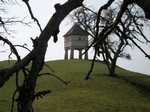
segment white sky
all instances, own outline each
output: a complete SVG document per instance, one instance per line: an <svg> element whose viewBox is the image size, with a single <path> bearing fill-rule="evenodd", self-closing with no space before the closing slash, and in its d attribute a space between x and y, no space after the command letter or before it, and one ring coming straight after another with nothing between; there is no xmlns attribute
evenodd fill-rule
<svg viewBox="0 0 150 112"><path fill-rule="evenodd" d="M47 23L52 15L55 11L54 7L54 4L58 3L62 4L68 0L30 0L30 4L32 8L33 12L35 16L39 21L42 26L43 29ZM135 48L134 50L128 49L127 50L128 53L129 51L132 57L132 61L125 60L123 59L119 59L117 65L118 65L126 69L137 72L144 73L150 75L150 60L147 59L139 50ZM57 43L53 43L53 39L50 40L48 48L45 59L48 60L57 60L64 59L64 40L63 36L69 29L72 26L66 18L62 23L60 27L60 31L59 36L58 34L59 39ZM21 24L17 24L14 28L15 28L16 34L13 34L15 38L9 37L13 43L14 44L22 44L27 43L30 48L31 50L32 48L32 43L30 39L30 37L33 37L34 38L40 34L40 32L36 24L32 24L31 27L25 26L24 28ZM19 5L7 5L11 12L9 16L13 16L15 15L21 19L25 17L26 17L25 21L29 22L34 20L30 20L30 16L26 7L24 3L20 2L19 1ZM106 0L85 0L85 3L92 7L96 9L100 6L106 2ZM9 54L8 50L4 53L1 53L0 56L0 60L4 60L8 59L7 55ZM26 55L29 52L21 48L18 49L22 57ZM146 45L148 46L143 46L146 51L150 54L150 45ZM0 51L8 49L8 48L4 48L0 46ZM91 58L92 50L88 52ZM148 31L150 30L146 31L146 34L149 35L150 31Z"/></svg>

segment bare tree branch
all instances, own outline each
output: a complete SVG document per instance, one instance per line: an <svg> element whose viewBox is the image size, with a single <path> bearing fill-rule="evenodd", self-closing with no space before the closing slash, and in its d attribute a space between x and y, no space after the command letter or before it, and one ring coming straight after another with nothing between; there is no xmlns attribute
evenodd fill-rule
<svg viewBox="0 0 150 112"><path fill-rule="evenodd" d="M36 16L34 16L31 8L29 2L29 0L22 0L27 6L28 9L31 17L37 24L41 32L42 32L42 29L40 24L37 18L34 17Z"/></svg>
<svg viewBox="0 0 150 112"><path fill-rule="evenodd" d="M140 49L145 55L145 58L146 56L149 60L150 58L150 56L138 45L133 39L129 37L129 39L135 44L133 45L137 45L135 46Z"/></svg>
<svg viewBox="0 0 150 112"><path fill-rule="evenodd" d="M56 31L58 31L59 27L60 24L63 20L71 11L80 6L82 6L82 4L83 0L75 0L77 1L72 0L68 0L67 2L62 5L59 5L59 9L58 7L54 7L56 8L56 12L53 15L48 23L44 29L41 33L39 37L39 38L36 39L37 43L36 47L35 45L32 51L22 59L9 68L0 69L0 87L2 87L5 83L14 73L20 71L22 68L25 71L24 67L30 63L32 61L31 69L30 69L26 79L24 81L23 85L19 88L18 93L19 91L18 102L18 111L22 112L23 111L28 112L26 111L31 112L32 108L33 98L35 94L36 81L38 77L40 72L42 69L44 64L45 54L47 50L47 46L49 39L50 41L51 36L57 36ZM26 0L25 3L28 3L28 0ZM43 94L42 92L41 96Z"/></svg>
<svg viewBox="0 0 150 112"><path fill-rule="evenodd" d="M27 46L26 48L27 44L23 44L25 45L13 45L16 47L21 47L29 51L30 52L31 51Z"/></svg>
<svg viewBox="0 0 150 112"><path fill-rule="evenodd" d="M18 61L20 61L21 60L19 55L16 49L12 43L7 39L2 37L3 36L0 36L0 40L4 42L5 43L7 43L10 47L11 51L16 55Z"/></svg>

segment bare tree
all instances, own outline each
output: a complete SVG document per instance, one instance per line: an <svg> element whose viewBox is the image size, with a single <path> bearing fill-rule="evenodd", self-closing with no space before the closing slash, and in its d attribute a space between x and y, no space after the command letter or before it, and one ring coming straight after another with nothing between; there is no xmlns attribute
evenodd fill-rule
<svg viewBox="0 0 150 112"><path fill-rule="evenodd" d="M107 24L103 25L106 27L104 27L101 29L100 30L99 24L102 22L101 17L103 13L102 11L108 10L111 5L113 2L113 0L111 0L109 1L99 9L97 21L96 25L97 27L96 36L93 41L91 45L90 46L91 48L94 44L95 50L95 54L93 59L92 66L86 78L87 79L89 79L89 76L92 71L93 67L94 67L94 63L96 56L97 53L101 53L100 49L99 49L102 44L105 43L104 46L106 47L101 47L101 48L105 49L109 47L107 43L105 41L105 39L109 37L110 35L115 33L120 39L121 41L120 45L118 49L122 48L121 46L125 45L129 45L129 41L131 42L142 51L145 55L145 56L149 58L147 53L137 44L137 41L140 41L138 37L137 39L137 35L139 35L148 43L150 42L143 33L142 30L142 25L144 24L138 23L141 21L138 21L143 19L143 16L136 15L139 13L135 12L138 10L134 9L135 14L131 12L133 11L128 9L132 3L130 1L126 0L123 0L125 1L121 2L121 5L112 21L106 21ZM113 70L111 71L111 76L112 76L116 75L112 71L115 71L115 67L114 66L116 62L116 57L114 54L114 60L112 61L113 63L109 70ZM107 59L111 60L111 55L107 52L109 54L105 55L106 58L104 59L109 60ZM120 52L117 51L117 57L119 56ZM127 19L127 15L128 17L130 19ZM108 64L107 64L108 66L110 65ZM111 11L114 12L116 11ZM128 54L127 57L129 56ZM113 51L112 49L111 51Z"/></svg>
<svg viewBox="0 0 150 112"><path fill-rule="evenodd" d="M37 95L41 95L50 91L45 91L40 94L35 94L36 81L44 64L45 52L46 54L47 47L48 45L47 44L49 40L51 37L52 36L56 37L58 33L59 26L63 19L73 10L78 7L82 5L83 0L75 0L77 1L72 0L68 0L67 2L61 5L59 4L55 5L56 12L53 15L44 29L45 30L41 30L41 34L40 34L38 39L37 37L35 41L34 39L34 47L32 51L22 59L18 59L18 62L9 68L0 69L0 86L2 87L8 79L16 73L18 77L18 73L21 69L23 71L25 78L25 79L22 85L17 88L16 92L19 92L19 95L17 100L18 104L18 112L31 112L32 110L32 103ZM29 10L29 12L32 18L35 19L31 10L31 8L29 4L29 0L23 0L27 6ZM30 69L28 71L25 67L31 62L32 62L32 65ZM11 42L8 42L10 46L10 48L12 44L9 43ZM39 22L36 19L37 23ZM18 53L17 56L18 58Z"/></svg>
<svg viewBox="0 0 150 112"><path fill-rule="evenodd" d="M57 35L59 32L59 26L60 24L67 15L73 10L78 7L82 5L83 0L69 0L65 3L61 5L56 3L55 7L56 11L51 18L44 29L41 29L40 25L38 21L34 16L29 3L29 0L22 0L27 6L32 19L34 19L37 23L41 31L41 33L37 39L33 40L34 46L33 50L22 59L21 60L17 51L11 42L3 37L3 35L0 36L0 40L3 41L9 45L16 56L18 60L15 64L8 68L6 68L0 69L0 87L2 87L6 82L11 77L15 75L14 73L16 73L16 81L17 89L15 93L18 92L19 94L18 99L16 100L18 104L18 112L31 112L32 110L32 104L35 98L35 97L49 93L51 91L44 91L36 93L35 94L36 81L43 67L44 63L45 54L47 50L48 44L47 44L52 35L54 38L54 42L58 41L57 40ZM109 7L114 1L115 0L108 0L108 2L100 8L98 12L97 17L95 28L95 37L93 41L90 46L94 45L96 50L95 54L97 54L98 53L99 45L112 33L119 23L121 19L122 16L126 10L128 5L134 3L138 4L144 11L146 15L147 18L150 18L149 14L150 10L149 6L150 4L149 0L121 0L123 1L121 6L118 12L116 17L111 25L107 27L105 27L100 32L99 27L101 12ZM17 82L19 73L18 75L19 70L23 72L25 78L21 86L18 86ZM0 0L1 3L5 3L17 1L18 0ZM140 48L136 42L131 38L129 38L134 44ZM30 63L32 64L30 69L26 69L26 66ZM0 22L3 26L3 19L1 19ZM88 75L87 78L88 80Z"/></svg>
<svg viewBox="0 0 150 112"><path fill-rule="evenodd" d="M125 52L124 51L127 45L132 47L133 43L128 39L130 36L130 39L135 39L139 41L140 42L142 42L142 40L136 38L136 36L143 36L147 43L148 42L150 41L144 36L143 31L144 23L146 23L146 21L141 10L137 8L138 7L134 5L130 5L122 16L121 20L119 21L117 26L113 29L111 34L100 43L93 44L93 46L90 46L95 48L95 52L97 52L97 54L95 54L95 58L96 57L102 56L108 68L110 77L111 76L115 76L116 75L115 72L116 64L117 60L119 57L127 59L131 59L131 55ZM71 16L70 14L71 19L74 23L78 24L88 32L92 38L91 41L95 40L96 32L96 27L97 13L91 9L84 7L82 7L78 9L74 11L74 12ZM108 28L113 24L114 20L116 17L117 11L120 7L120 1L118 4L118 2L114 4L116 6L114 7L112 6L107 9L103 11L99 18L100 18L100 22L98 26L99 28L99 33L104 30Z"/></svg>
<svg viewBox="0 0 150 112"><path fill-rule="evenodd" d="M143 31L144 24L146 24L146 20L144 18L143 14L140 9L136 8L138 7L134 5L129 5L131 6L128 6L126 11L119 22L117 26L112 32L112 34L107 37L101 44L100 47L103 50L99 52L101 53L108 68L110 77L111 76L115 76L115 71L117 59L119 57L127 59L131 59L131 56L127 53L123 52L127 45L128 46L132 47L134 44L134 42L130 40L136 40L142 43L146 43L150 41L144 36ZM115 13L117 12L118 8L112 8L110 7L105 11L103 19L104 18L105 18L102 23L103 23L103 26L108 26L113 23L113 21L115 17ZM144 38L141 40L138 38L137 40L137 37L140 37L142 36ZM118 2L118 7L120 6ZM142 42L145 40L147 42ZM112 37L111 41L110 38L110 37ZM144 54L146 53L142 51ZM118 38L118 39L116 38L117 36Z"/></svg>

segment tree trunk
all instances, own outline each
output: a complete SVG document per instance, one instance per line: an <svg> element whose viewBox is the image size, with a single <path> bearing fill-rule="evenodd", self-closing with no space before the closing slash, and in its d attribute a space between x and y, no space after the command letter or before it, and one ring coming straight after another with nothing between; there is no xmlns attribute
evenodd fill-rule
<svg viewBox="0 0 150 112"><path fill-rule="evenodd" d="M59 11L57 8L56 12L52 17L43 31L40 36L37 40L37 44L34 49L33 48L32 54L30 58L31 58L33 62L32 61L32 66L27 78L25 81L25 83L21 86L19 90L18 105L18 111L21 112L32 112L32 104L34 100L35 89L36 85L36 81L38 77L39 73L42 69L44 62L45 54L47 49L47 45L48 41L52 35L53 35L55 31L59 29L59 26L62 20L74 9L82 5L83 0L75 0L77 1L71 0L67 0L69 1L59 7ZM58 34L54 35L57 36L57 35Z"/></svg>
<svg viewBox="0 0 150 112"><path fill-rule="evenodd" d="M111 65L110 70L110 71L109 75L113 77L116 76L116 72L115 69L116 71L116 66L117 58L114 58L112 61L110 67Z"/></svg>
<svg viewBox="0 0 150 112"><path fill-rule="evenodd" d="M27 79L26 79L24 84L21 87L19 91L18 104L18 111L21 112L31 112L32 110L32 103L34 100L34 96L36 84L36 81L38 77L39 73L42 69L44 62L44 58L46 51L47 47L47 43L43 43L43 45L39 46L38 50L35 52L34 57L32 64L32 66Z"/></svg>

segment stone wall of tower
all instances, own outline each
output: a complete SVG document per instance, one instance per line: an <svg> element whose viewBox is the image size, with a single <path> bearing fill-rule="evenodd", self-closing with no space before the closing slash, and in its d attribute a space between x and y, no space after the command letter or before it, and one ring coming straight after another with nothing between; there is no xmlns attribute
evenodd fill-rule
<svg viewBox="0 0 150 112"><path fill-rule="evenodd" d="M85 52L88 46L88 36L89 34L80 27L78 25L74 25L64 36L64 41L65 55L65 59L69 59L68 52L69 50L70 52L70 59L74 59L74 50L78 50L79 52L79 59L82 59L83 49ZM84 55L85 59L88 59L88 53L84 53L85 57Z"/></svg>
<svg viewBox="0 0 150 112"><path fill-rule="evenodd" d="M65 48L67 49L68 47L68 49L72 48L77 49L82 49L87 48L88 44L88 36L72 35L65 37Z"/></svg>

